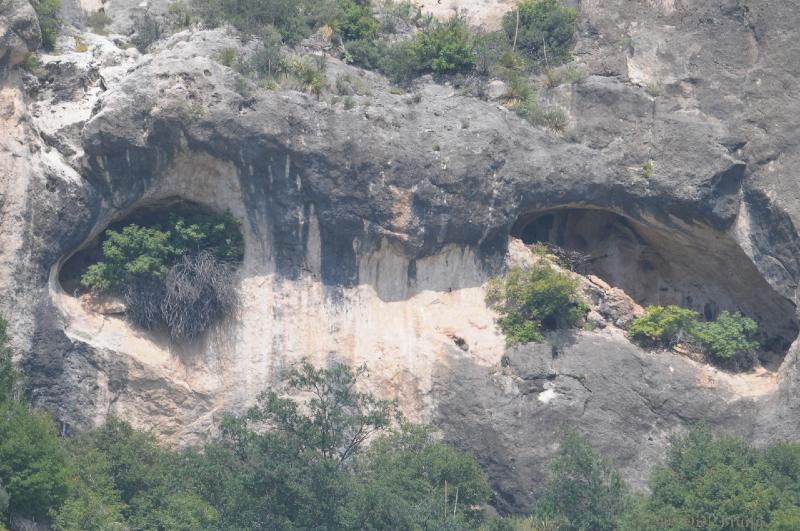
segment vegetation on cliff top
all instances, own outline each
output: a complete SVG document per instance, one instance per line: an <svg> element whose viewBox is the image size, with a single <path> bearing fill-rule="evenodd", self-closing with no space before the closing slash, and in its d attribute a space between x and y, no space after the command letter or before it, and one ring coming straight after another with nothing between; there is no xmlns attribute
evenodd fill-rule
<svg viewBox="0 0 800 531"><path fill-rule="evenodd" d="M443 21L427 16L409 3L385 1L375 5L368 0L250 0L243 2L230 2L222 0L200 0L195 6L201 19L210 26L229 23L248 35L255 35L260 42L256 51L244 57L230 57L222 63L272 88L279 86L296 87L320 96L327 85L322 67L317 69L317 83L294 84L297 74L291 67L291 57L283 45L295 45L316 31L333 45L332 50L346 62L381 72L397 84L408 85L421 75L447 76L471 94L485 97L487 76L498 77L512 83L524 79L529 83L529 73L543 71L547 76L546 86L580 81L583 77L576 68L558 72L557 66L571 60L570 50L574 42L577 13L574 9L563 7L558 0L525 0L505 16L502 30L488 33L470 28L464 18L458 15ZM520 115L535 124L559 131L566 130L567 114L559 108L542 109L533 90L524 100L508 102ZM241 90L243 97L248 97L248 90Z"/></svg>

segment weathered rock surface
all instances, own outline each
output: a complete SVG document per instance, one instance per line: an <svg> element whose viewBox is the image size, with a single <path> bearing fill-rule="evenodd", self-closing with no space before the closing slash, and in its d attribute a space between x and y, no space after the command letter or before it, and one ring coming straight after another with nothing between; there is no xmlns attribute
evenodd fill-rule
<svg viewBox="0 0 800 531"><path fill-rule="evenodd" d="M641 351L617 329L638 309L623 293L606 290L602 282L624 289L639 302L676 301L698 309L743 309L760 320L785 351L796 337L800 202L792 172L798 161L797 93L800 43L795 34L800 15L792 1L640 2L581 2L581 34L575 53L589 75L584 82L545 90L543 101L564 107L581 142L572 142L529 124L499 104L464 96L454 87L424 81L413 95L392 94L385 79L328 59L328 81L343 73L359 77L368 89L353 97L354 107L288 90L270 92L237 80L235 72L210 59L220 50L240 43L223 30L181 32L144 54L117 48L109 38L86 35L89 51L46 57L35 94L24 94L19 70L10 70L0 92L0 311L10 319L19 360L28 375L34 400L71 426L90 426L112 412L184 445L204 438L222 411L246 406L290 364L305 356L320 364L335 359L369 364L373 390L400 399L409 416L437 424L446 438L476 452L491 474L501 510L522 511L538 491L562 421L576 426L619 465L635 485L642 486L651 466L661 457L669 434L698 419L757 441L799 436L800 375L792 346L776 374L727 375L672 353ZM166 336L133 330L121 317L91 310L65 289L70 257L114 220L175 197L235 213L243 221L246 255L240 273L241 312L193 345L173 345ZM565 213L563 238L626 260L604 262L589 290L601 328L507 351L483 299L483 283L521 251L511 236L523 236L544 214ZM579 224L597 211L610 224ZM620 46L624 35L632 38L633 50ZM652 177L641 169L652 160ZM657 98L644 88L658 85Z"/></svg>

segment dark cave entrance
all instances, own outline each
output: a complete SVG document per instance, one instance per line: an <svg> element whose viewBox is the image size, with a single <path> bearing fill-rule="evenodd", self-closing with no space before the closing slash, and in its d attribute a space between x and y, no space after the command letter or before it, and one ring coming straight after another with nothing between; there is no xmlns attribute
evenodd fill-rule
<svg viewBox="0 0 800 531"><path fill-rule="evenodd" d="M596 275L611 285L622 289L642 305L677 305L695 310L707 320L714 320L722 310L739 311L757 321L765 334L767 351L761 355L762 363L772 368L782 360L787 350L798 334L795 304L776 292L767 282L750 259L731 236L702 225L677 225L668 227L640 222L614 212L593 208L575 207L538 211L521 216L512 228L511 234L527 244L546 243L583 254L586 258L585 272Z"/></svg>

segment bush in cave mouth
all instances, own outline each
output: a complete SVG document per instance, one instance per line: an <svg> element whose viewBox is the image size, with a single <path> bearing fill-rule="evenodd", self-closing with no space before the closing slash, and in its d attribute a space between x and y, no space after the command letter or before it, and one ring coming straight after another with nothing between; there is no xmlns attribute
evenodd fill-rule
<svg viewBox="0 0 800 531"><path fill-rule="evenodd" d="M500 315L498 324L503 332L509 345L542 341L544 337L544 331L575 326L585 317L590 307L584 302L579 294L579 281L568 273L557 270L546 261L542 256L538 262L528 267L513 267L503 276L492 279L487 286L487 301Z"/></svg>
<svg viewBox="0 0 800 531"><path fill-rule="evenodd" d="M148 329L166 325L174 339L191 339L200 335L212 324L235 310L237 300L233 279L236 266L243 259L244 245L238 222L230 213L220 214L205 213L173 214L147 224L132 222L116 228L109 228L102 235L102 258L86 268L80 280L82 286L98 294L112 294L124 296L126 304L126 315L133 324Z"/></svg>

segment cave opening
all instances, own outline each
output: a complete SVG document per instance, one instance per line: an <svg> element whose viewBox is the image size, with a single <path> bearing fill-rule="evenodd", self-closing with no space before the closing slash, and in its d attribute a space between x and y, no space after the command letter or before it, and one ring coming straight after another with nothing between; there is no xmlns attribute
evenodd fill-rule
<svg viewBox="0 0 800 531"><path fill-rule="evenodd" d="M764 336L764 351L758 355L763 366L775 370L798 333L795 304L774 290L735 240L729 235L700 224L667 226L655 222L647 223L611 211L585 207L571 207L531 212L520 217L512 228L511 235L522 240L525 244L546 243L585 255L585 273L594 274L612 286L621 288L640 305L676 305L694 310L705 320L715 320L722 310L741 312L757 322Z"/></svg>

